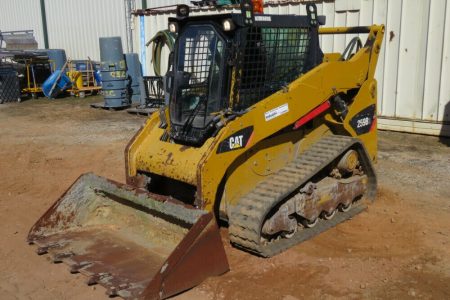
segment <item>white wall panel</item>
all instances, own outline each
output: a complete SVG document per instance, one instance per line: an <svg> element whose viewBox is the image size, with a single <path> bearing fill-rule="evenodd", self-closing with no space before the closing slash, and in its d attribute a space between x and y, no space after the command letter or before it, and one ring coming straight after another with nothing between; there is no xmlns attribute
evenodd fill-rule
<svg viewBox="0 0 450 300"><path fill-rule="evenodd" d="M430 11L428 21L429 21L425 71L425 83L423 99L422 118L425 120L436 121L438 113L438 101L435 100L439 98L440 80L442 61L442 53L443 47L441 45L443 40L444 34L445 18L446 0L432 0L430 4Z"/></svg>
<svg viewBox="0 0 450 300"><path fill-rule="evenodd" d="M372 0L362 0L361 3L361 9L359 13L359 25L362 26L368 26L373 24L373 6L374 4ZM368 34L361 34L359 35L361 40L364 41L368 38Z"/></svg>
<svg viewBox="0 0 450 300"><path fill-rule="evenodd" d="M346 44L346 36L344 35L336 35L334 36L333 47L333 52L340 52L344 51ZM336 13L334 17L334 27L342 27L346 26L347 16L347 12L343 11L345 12L336 12ZM329 26L331 26L331 23L329 23Z"/></svg>
<svg viewBox="0 0 450 300"><path fill-rule="evenodd" d="M379 93L378 98L380 99L381 103L378 108L379 114L389 117L394 117L396 110L398 71L399 47L400 43L402 0L392 1L388 2L387 15L387 25L385 32L385 37L384 41L385 45L385 65L384 72L386 75L382 77L376 77L379 81L377 86L383 86L383 93Z"/></svg>
<svg viewBox="0 0 450 300"><path fill-rule="evenodd" d="M346 22L345 26L353 27L354 26L359 26L359 17L360 13L359 10L353 10L347 12ZM345 35L345 46L355 37L360 36L357 34L349 34Z"/></svg>
<svg viewBox="0 0 450 300"><path fill-rule="evenodd" d="M323 5L323 13L326 17L326 22L325 26L330 27L334 26L335 9L334 2L324 2ZM332 52L333 50L334 40L334 36L332 35L324 35L322 39L321 47L324 52Z"/></svg>
<svg viewBox="0 0 450 300"><path fill-rule="evenodd" d="M39 0L16 0L12 1L8 0L0 0L0 30L2 31L33 30L39 48L45 48L43 35L41 13Z"/></svg>
<svg viewBox="0 0 450 300"><path fill-rule="evenodd" d="M387 24L390 24L386 28L385 37L384 41L386 45L385 50L385 57L384 61L385 65L384 72L383 81L384 85L383 94L379 94L382 100L381 104L378 108L379 113L384 116L390 117L394 117L397 98L398 64L401 30L401 24L402 4L403 0L391 1L389 3L387 14Z"/></svg>
<svg viewBox="0 0 450 300"><path fill-rule="evenodd" d="M359 0L335 0L336 6L336 11L340 11L338 12L345 11L343 12L348 11L360 10L361 5L361 1Z"/></svg>
<svg viewBox="0 0 450 300"><path fill-rule="evenodd" d="M375 77L380 84L378 84L378 101L377 105L379 113L381 108L382 110L383 104L383 100L382 96L384 92L384 87L382 83L382 79L384 78L385 56L386 40L386 34L385 34L381 48L381 49L376 70ZM373 15L372 19L374 24L386 24L387 20L388 2L387 0L374 0L373 11ZM400 1L396 0L394 1Z"/></svg>
<svg viewBox="0 0 450 300"><path fill-rule="evenodd" d="M99 45L99 37L121 36L123 48L126 53L126 45L125 0L79 0L75 1L67 0L45 0L46 5L49 48L61 48L66 49L67 56L73 59L85 59L89 56L93 60L100 60Z"/></svg>
<svg viewBox="0 0 450 300"><path fill-rule="evenodd" d="M445 22L443 50L442 61L441 73L440 90L438 109L438 120L441 121L443 120L448 122L450 126L450 3L446 2L446 18ZM435 46L438 47L438 45Z"/></svg>
<svg viewBox="0 0 450 300"><path fill-rule="evenodd" d="M402 29L400 39L398 83L398 90L396 106L396 116L406 118L421 119L422 113L422 101L424 93L424 89L425 69L428 27L428 19L430 2L421 0L404 0L402 10L403 12L401 25Z"/></svg>

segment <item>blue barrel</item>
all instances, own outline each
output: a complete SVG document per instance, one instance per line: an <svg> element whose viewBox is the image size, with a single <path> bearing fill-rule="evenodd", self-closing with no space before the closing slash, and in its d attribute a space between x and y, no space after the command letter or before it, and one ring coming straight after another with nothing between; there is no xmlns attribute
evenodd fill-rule
<svg viewBox="0 0 450 300"><path fill-rule="evenodd" d="M71 82L69 78L64 74L60 75L61 71L62 70L56 70L42 85L42 90L45 96L49 98L54 98L56 97L62 92L71 86ZM54 87L52 91L52 89L53 85ZM56 80L56 85L55 83Z"/></svg>
<svg viewBox="0 0 450 300"><path fill-rule="evenodd" d="M128 91L130 94L132 103L139 103L141 95L140 94L140 81L142 81L142 67L139 58L138 54L134 53L125 54L125 58L127 67L127 76L129 81L128 86Z"/></svg>
<svg viewBox="0 0 450 300"><path fill-rule="evenodd" d="M96 82L98 86L101 86L102 84L101 72L98 70L97 69L94 73L94 77Z"/></svg>
<svg viewBox="0 0 450 300"><path fill-rule="evenodd" d="M105 101L104 107L118 108L130 105L130 94L127 89L128 83L126 69L126 64L123 53L121 38L119 37L103 37L99 39L101 63L100 67L103 93Z"/></svg>

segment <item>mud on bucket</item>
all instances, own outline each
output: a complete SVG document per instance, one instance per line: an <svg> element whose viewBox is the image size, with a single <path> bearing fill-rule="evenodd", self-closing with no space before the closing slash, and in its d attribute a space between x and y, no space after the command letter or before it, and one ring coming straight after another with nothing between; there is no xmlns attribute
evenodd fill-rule
<svg viewBox="0 0 450 300"><path fill-rule="evenodd" d="M37 254L49 254L54 263L63 262L69 265L72 273L81 273L88 276L88 284L100 284L107 289L107 294L112 296L116 295L128 299L159 299L169 297L197 285L209 276L219 275L229 270L228 263L215 219L211 213L174 203L170 198L145 192L89 173L82 175L38 221L29 232L28 242L37 245Z"/></svg>

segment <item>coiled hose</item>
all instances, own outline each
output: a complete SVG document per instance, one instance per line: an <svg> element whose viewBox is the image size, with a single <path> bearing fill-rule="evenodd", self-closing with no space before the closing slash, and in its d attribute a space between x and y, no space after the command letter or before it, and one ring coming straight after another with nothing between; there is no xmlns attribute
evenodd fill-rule
<svg viewBox="0 0 450 300"><path fill-rule="evenodd" d="M154 72L156 76L161 76L161 55L163 47L167 45L171 53L173 51L175 40L176 35L167 30L163 30L158 32L157 32L155 36L146 44L147 48L152 43L152 61Z"/></svg>

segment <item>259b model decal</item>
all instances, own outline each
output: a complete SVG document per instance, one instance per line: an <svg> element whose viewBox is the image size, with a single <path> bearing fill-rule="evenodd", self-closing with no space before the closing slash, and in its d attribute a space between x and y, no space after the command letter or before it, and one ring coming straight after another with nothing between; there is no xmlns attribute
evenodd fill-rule
<svg viewBox="0 0 450 300"><path fill-rule="evenodd" d="M357 135L361 135L367 133L371 130L374 120L376 111L376 107L375 105L371 105L364 109L353 117L350 121L351 126L357 134Z"/></svg>

